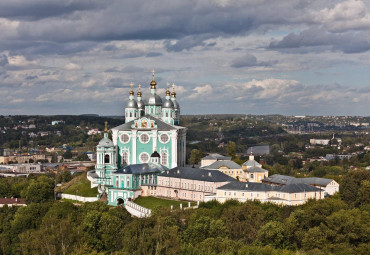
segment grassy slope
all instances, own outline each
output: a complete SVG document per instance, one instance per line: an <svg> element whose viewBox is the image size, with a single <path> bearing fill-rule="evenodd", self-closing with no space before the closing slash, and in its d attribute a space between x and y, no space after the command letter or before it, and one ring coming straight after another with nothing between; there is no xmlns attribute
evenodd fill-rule
<svg viewBox="0 0 370 255"><path fill-rule="evenodd" d="M147 208L152 209L159 207L165 207L169 208L172 204L174 209L179 209L180 207L180 203L182 203L183 207L183 208L188 207L188 202L186 201L180 201L170 200L153 197L138 197L134 202L142 206ZM194 204L196 203L191 203L192 206L196 205Z"/></svg>
<svg viewBox="0 0 370 255"><path fill-rule="evenodd" d="M99 194L98 193L97 187L90 189L91 185L90 181L86 178L86 173L84 173L74 178L69 182L67 184L64 188L62 192L68 194L76 195L86 197L95 197Z"/></svg>

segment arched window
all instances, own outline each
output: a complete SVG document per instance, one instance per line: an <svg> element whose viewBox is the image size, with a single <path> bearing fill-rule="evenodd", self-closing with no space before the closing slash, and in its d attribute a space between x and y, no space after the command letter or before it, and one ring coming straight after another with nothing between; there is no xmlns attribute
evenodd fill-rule
<svg viewBox="0 0 370 255"><path fill-rule="evenodd" d="M162 165L167 165L168 164L168 160L167 153L163 152L161 154Z"/></svg>
<svg viewBox="0 0 370 255"><path fill-rule="evenodd" d="M110 163L110 157L107 153L107 155L105 155L104 159L104 163Z"/></svg>
<svg viewBox="0 0 370 255"><path fill-rule="evenodd" d="M122 157L122 165L128 165L129 163L129 159L128 152L123 152Z"/></svg>
<svg viewBox="0 0 370 255"><path fill-rule="evenodd" d="M168 117L168 112L166 112L166 117Z"/></svg>
<svg viewBox="0 0 370 255"><path fill-rule="evenodd" d="M132 112L130 112L130 117L132 117Z"/></svg>

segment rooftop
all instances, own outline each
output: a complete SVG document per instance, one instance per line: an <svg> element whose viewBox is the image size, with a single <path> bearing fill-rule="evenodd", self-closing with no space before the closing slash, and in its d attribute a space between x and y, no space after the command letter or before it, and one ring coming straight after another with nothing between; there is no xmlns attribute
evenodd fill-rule
<svg viewBox="0 0 370 255"><path fill-rule="evenodd" d="M233 161L229 160L223 160L221 161L216 161L213 163L207 166L205 166L202 168L209 169L220 169L222 167L227 167L229 169L241 169L241 166Z"/></svg>
<svg viewBox="0 0 370 255"><path fill-rule="evenodd" d="M114 174L144 174L151 173L162 172L170 169L162 165L158 164L149 163L145 163L143 164L135 164L129 165L114 172Z"/></svg>
<svg viewBox="0 0 370 255"><path fill-rule="evenodd" d="M210 154L202 158L202 160L212 159L215 160L231 160L231 157L224 156L216 153L211 153L213 154Z"/></svg>
<svg viewBox="0 0 370 255"><path fill-rule="evenodd" d="M195 168L183 167L177 167L170 170L165 171L158 176L169 177L187 179L194 180L212 182L220 182L235 181L235 179L219 171Z"/></svg>
<svg viewBox="0 0 370 255"><path fill-rule="evenodd" d="M271 183L287 185L288 184L297 184L302 183L310 185L325 186L327 186L330 182L334 181L332 179L320 178L316 177L304 178L297 178L290 176L276 174L271 176L270 176L263 179L262 181Z"/></svg>
<svg viewBox="0 0 370 255"><path fill-rule="evenodd" d="M264 183L263 183L240 182L234 181L229 183L218 188L216 189L223 190L234 190L255 191L277 191L287 193L298 193L316 191L320 191L321 189L314 187L304 183L290 184L282 186L275 186Z"/></svg>
<svg viewBox="0 0 370 255"><path fill-rule="evenodd" d="M184 127L172 125L165 122L148 114L142 117L143 118L144 117L151 120L154 120L156 125L157 125L157 128L150 128L152 127L145 128L143 129L148 130L155 129L163 131L167 131L174 130L183 129ZM125 131L131 131L132 129L132 125L134 125L135 121L136 120L133 120L128 122L113 128L112 129L112 130ZM140 129L142 128L138 128L136 129Z"/></svg>

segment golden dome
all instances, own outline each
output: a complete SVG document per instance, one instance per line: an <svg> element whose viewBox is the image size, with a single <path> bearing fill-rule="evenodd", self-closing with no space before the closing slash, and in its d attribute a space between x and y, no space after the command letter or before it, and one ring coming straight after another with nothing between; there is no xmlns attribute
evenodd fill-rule
<svg viewBox="0 0 370 255"><path fill-rule="evenodd" d="M157 84L155 80L154 79L154 74L155 72L153 68L152 73L152 80L150 84L151 85L151 89L155 89Z"/></svg>
<svg viewBox="0 0 370 255"><path fill-rule="evenodd" d="M139 87L137 94L138 97L142 97L141 86L140 84L138 85Z"/></svg>
<svg viewBox="0 0 370 255"><path fill-rule="evenodd" d="M172 85L173 89L173 92L171 93L172 97L174 97L175 99L176 95L175 88L175 84Z"/></svg>

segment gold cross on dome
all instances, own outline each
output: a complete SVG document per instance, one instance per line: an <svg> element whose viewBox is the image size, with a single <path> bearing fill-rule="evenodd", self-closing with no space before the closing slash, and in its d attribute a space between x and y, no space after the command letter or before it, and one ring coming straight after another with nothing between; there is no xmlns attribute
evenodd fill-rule
<svg viewBox="0 0 370 255"><path fill-rule="evenodd" d="M138 85L139 90L139 92L141 88L141 84Z"/></svg>
<svg viewBox="0 0 370 255"><path fill-rule="evenodd" d="M155 71L153 68L152 73L152 78L154 81L154 77Z"/></svg>
<svg viewBox="0 0 370 255"><path fill-rule="evenodd" d="M174 92L175 89L175 84L173 82L172 86Z"/></svg>
<svg viewBox="0 0 370 255"><path fill-rule="evenodd" d="M132 91L134 84L133 82L132 82L130 83L131 89Z"/></svg>
<svg viewBox="0 0 370 255"><path fill-rule="evenodd" d="M167 87L167 90L169 90L170 83L168 82L166 83Z"/></svg>
<svg viewBox="0 0 370 255"><path fill-rule="evenodd" d="M108 132L108 125L107 127L108 122L106 120L105 123L105 130L103 131Z"/></svg>

